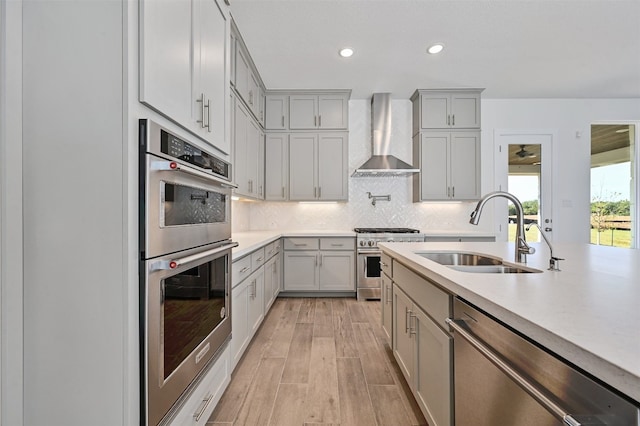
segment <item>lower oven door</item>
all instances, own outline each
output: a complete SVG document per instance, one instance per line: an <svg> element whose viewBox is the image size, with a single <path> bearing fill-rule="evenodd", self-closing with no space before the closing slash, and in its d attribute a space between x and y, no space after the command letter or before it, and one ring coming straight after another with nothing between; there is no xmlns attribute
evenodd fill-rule
<svg viewBox="0 0 640 426"><path fill-rule="evenodd" d="M143 263L146 272L141 293L144 303L141 309L144 320L142 326L142 346L144 350L144 381L146 385L146 412L149 426L158 424L231 335L230 289L231 250L236 244L228 243L220 246L211 245L149 260Z"/></svg>
<svg viewBox="0 0 640 426"><path fill-rule="evenodd" d="M375 251L371 252L359 252L357 256L357 295L358 299L374 299L379 300L381 293L381 269L380 265L381 255L381 251Z"/></svg>

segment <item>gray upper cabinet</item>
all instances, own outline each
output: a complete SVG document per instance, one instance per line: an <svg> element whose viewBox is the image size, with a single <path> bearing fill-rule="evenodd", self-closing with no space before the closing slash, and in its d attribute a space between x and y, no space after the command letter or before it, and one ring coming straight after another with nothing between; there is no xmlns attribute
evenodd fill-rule
<svg viewBox="0 0 640 426"><path fill-rule="evenodd" d="M175 2L157 2L145 0L140 3L140 79L139 100L199 137L225 154L230 154L229 142L225 135L228 114L227 103L228 77L226 73L226 54L229 23L215 0L199 0Z"/></svg>
<svg viewBox="0 0 640 426"><path fill-rule="evenodd" d="M426 129L480 129L480 109L481 89L447 89L445 90L418 90L412 95L413 107L413 133Z"/></svg>
<svg viewBox="0 0 640 426"><path fill-rule="evenodd" d="M284 130L288 128L289 114L289 97L286 95L279 95L270 94L266 95L265 106L266 113L265 122L265 128L268 130Z"/></svg>
<svg viewBox="0 0 640 426"><path fill-rule="evenodd" d="M232 40L234 49L231 57L234 61L231 68L235 74L230 80L240 99L245 103L252 114L261 125L264 125L264 98L265 90L257 70L251 58L248 50L244 44L242 38L234 24L232 30L234 36Z"/></svg>
<svg viewBox="0 0 640 426"><path fill-rule="evenodd" d="M289 129L294 130L312 130L316 129L331 130L339 130L348 128L348 106L349 92L338 93L314 94L292 94L289 98Z"/></svg>

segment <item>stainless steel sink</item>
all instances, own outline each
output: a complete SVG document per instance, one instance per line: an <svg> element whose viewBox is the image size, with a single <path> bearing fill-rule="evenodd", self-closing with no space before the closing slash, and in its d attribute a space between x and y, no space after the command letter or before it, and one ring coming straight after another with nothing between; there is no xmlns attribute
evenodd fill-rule
<svg viewBox="0 0 640 426"><path fill-rule="evenodd" d="M536 269L526 268L522 268L514 266L504 265L476 265L472 266L466 265L448 265L449 268L462 272L475 273L505 274L520 273L541 273L542 271Z"/></svg>
<svg viewBox="0 0 640 426"><path fill-rule="evenodd" d="M502 265L503 263L501 259L473 253L461 252L417 252L418 255L445 266L456 265L468 266L483 265Z"/></svg>
<svg viewBox="0 0 640 426"><path fill-rule="evenodd" d="M505 264L502 259L481 254L465 252L416 252L416 254L430 260L458 271L472 273L508 274L519 273L541 273L542 271L531 268Z"/></svg>

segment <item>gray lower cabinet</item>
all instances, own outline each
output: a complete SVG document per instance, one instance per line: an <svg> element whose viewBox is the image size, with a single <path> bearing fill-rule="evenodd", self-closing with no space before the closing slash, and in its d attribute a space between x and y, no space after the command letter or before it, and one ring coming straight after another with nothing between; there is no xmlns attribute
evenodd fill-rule
<svg viewBox="0 0 640 426"><path fill-rule="evenodd" d="M324 291L355 291L355 239L350 237L346 238L286 238L284 242L284 291L307 291L311 292Z"/></svg>
<svg viewBox="0 0 640 426"><path fill-rule="evenodd" d="M453 339L445 330L445 320L450 314L451 296L438 288L429 281L419 276L394 260L393 264L392 307L392 346L393 354L429 425L436 426L452 426L453 401L452 372Z"/></svg>

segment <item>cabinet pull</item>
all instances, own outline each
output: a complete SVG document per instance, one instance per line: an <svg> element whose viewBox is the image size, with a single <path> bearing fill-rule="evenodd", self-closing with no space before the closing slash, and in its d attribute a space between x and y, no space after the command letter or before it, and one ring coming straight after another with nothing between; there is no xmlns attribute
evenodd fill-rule
<svg viewBox="0 0 640 426"><path fill-rule="evenodd" d="M263 257L260 257L256 259L259 263L260 262L263 261Z"/></svg>
<svg viewBox="0 0 640 426"><path fill-rule="evenodd" d="M323 262L323 255L321 254L319 255L320 261L319 265L322 266Z"/></svg>
<svg viewBox="0 0 640 426"><path fill-rule="evenodd" d="M263 189L262 185L259 185L258 189L258 193L261 197L263 194Z"/></svg>
<svg viewBox="0 0 640 426"><path fill-rule="evenodd" d="M285 123L285 119L284 115L282 115L281 120L281 125L284 129Z"/></svg>
<svg viewBox="0 0 640 426"><path fill-rule="evenodd" d="M294 243L294 246L299 247L305 247L308 245L305 243Z"/></svg>
<svg viewBox="0 0 640 426"><path fill-rule="evenodd" d="M284 200L285 196L285 188L283 185L282 190L282 197Z"/></svg>
<svg viewBox="0 0 640 426"><path fill-rule="evenodd" d="M340 244L336 243L332 243L331 246L334 247L343 247L344 245L345 244L339 243Z"/></svg>
<svg viewBox="0 0 640 426"><path fill-rule="evenodd" d="M452 126L455 126L455 114L453 114L452 117Z"/></svg>
<svg viewBox="0 0 640 426"><path fill-rule="evenodd" d="M207 409L213 399L214 394L212 392L207 398L203 399L201 406L201 407L193 416L196 422L198 422Z"/></svg>
<svg viewBox="0 0 640 426"><path fill-rule="evenodd" d="M386 304L392 303L391 302L391 286L389 286L385 289L387 290L387 295Z"/></svg>
<svg viewBox="0 0 640 426"><path fill-rule="evenodd" d="M249 267L246 267L242 268L239 272L239 273L243 273L248 271L251 268Z"/></svg>
<svg viewBox="0 0 640 426"><path fill-rule="evenodd" d="M455 186L453 186L452 189L452 193L451 197L454 198L455 198Z"/></svg>
<svg viewBox="0 0 640 426"><path fill-rule="evenodd" d="M317 198L317 187L314 187L314 198Z"/></svg>
<svg viewBox="0 0 640 426"><path fill-rule="evenodd" d="M202 126L207 128L207 132L211 133L211 116L210 99L208 99L204 107L207 111L207 115L206 113L207 119L206 123L204 126Z"/></svg>
<svg viewBox="0 0 640 426"><path fill-rule="evenodd" d="M318 127L321 127L321 115L319 115L318 118Z"/></svg>
<svg viewBox="0 0 640 426"><path fill-rule="evenodd" d="M253 105L253 92L251 89L249 92L249 103L252 107Z"/></svg>
<svg viewBox="0 0 640 426"><path fill-rule="evenodd" d="M323 197L321 195L321 187L318 187L318 198L319 198Z"/></svg>
<svg viewBox="0 0 640 426"><path fill-rule="evenodd" d="M248 192L251 193L252 191L252 181L250 180L248 180Z"/></svg>
<svg viewBox="0 0 640 426"><path fill-rule="evenodd" d="M450 115L447 115L447 124L449 127L450 123Z"/></svg>
<svg viewBox="0 0 640 426"><path fill-rule="evenodd" d="M201 93L201 94L200 98L195 101L200 104L201 116L200 120L195 121L201 124L201 128L205 128L205 124L204 120L205 114L204 110L205 108L204 97L204 93Z"/></svg>
<svg viewBox="0 0 640 426"><path fill-rule="evenodd" d="M407 308L409 307L405 307L405 333L408 333L409 331L409 322L408 318L410 314L411 311Z"/></svg>
<svg viewBox="0 0 640 426"><path fill-rule="evenodd" d="M449 198L451 196L450 193L450 187L447 187L447 197Z"/></svg>
<svg viewBox="0 0 640 426"><path fill-rule="evenodd" d="M417 317L410 310L410 321L409 336L416 335L416 327Z"/></svg>
<svg viewBox="0 0 640 426"><path fill-rule="evenodd" d="M314 116L314 127L317 127L317 116Z"/></svg>

